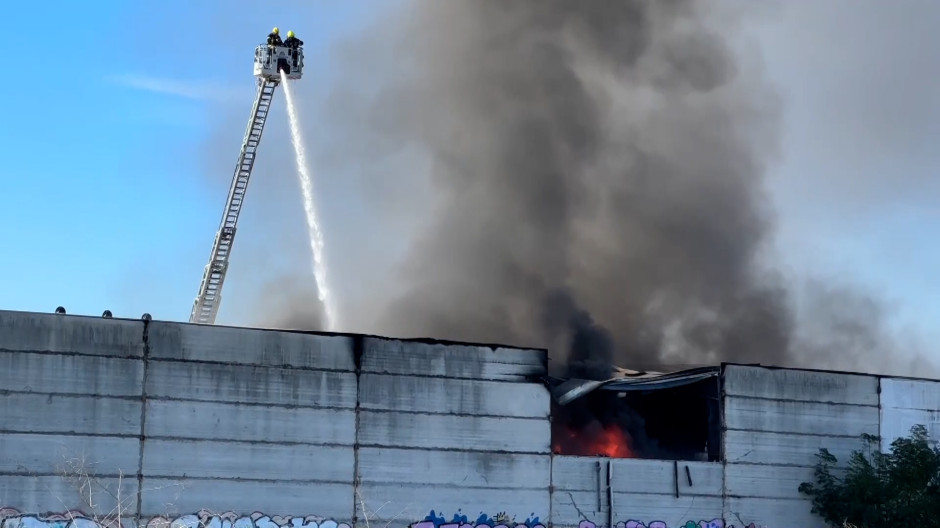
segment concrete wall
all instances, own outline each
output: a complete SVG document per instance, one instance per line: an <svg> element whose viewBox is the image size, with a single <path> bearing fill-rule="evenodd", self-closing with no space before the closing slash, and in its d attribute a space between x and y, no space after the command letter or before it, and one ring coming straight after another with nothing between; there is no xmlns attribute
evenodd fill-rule
<svg viewBox="0 0 940 528"><path fill-rule="evenodd" d="M934 423L940 406L940 383L731 365L724 370L724 462L714 463L556 456L550 455L550 394L537 379L547 371L545 351L410 341L358 336L336 336L0 311L0 528L83 528L68 519L38 512L79 510L103 526L116 514L155 528L342 528L346 525L433 528L452 522L535 528L540 525L634 528L705 526L748 526L822 526L796 491L800 482L811 479L815 452L825 446L843 460L858 446L860 433L903 436L914 423Z"/></svg>
<svg viewBox="0 0 940 528"><path fill-rule="evenodd" d="M365 340L360 383L359 448L358 473L360 498L373 521L386 526L405 526L427 515L431 508L448 515L461 510L475 520L481 512L496 508L520 519L549 512L550 452L549 392L539 383L526 382L526 376L539 377L546 371L544 351L413 343L371 338Z"/></svg>
<svg viewBox="0 0 940 528"><path fill-rule="evenodd" d="M932 381L901 379L882 379L880 390L881 416L881 426L880 433L883 451L889 449L892 442L898 438L908 436L912 427L917 424L924 425L935 443L940 441L940 383Z"/></svg>
<svg viewBox="0 0 940 528"><path fill-rule="evenodd" d="M885 450L895 438L908 435L913 424L925 424L936 442L940 440L940 382L886 378L866 375L729 365L723 371L724 462L720 463L572 457L554 457L553 471L552 521L572 526L582 515L609 525L631 520L648 524L661 521L664 526L685 526L688 521L704 526L715 518L728 525L823 527L824 523L811 513L811 502L797 491L800 483L813 480L815 457L821 447L829 449L844 468L852 451L862 448L861 434L882 435Z"/></svg>
<svg viewBox="0 0 940 528"><path fill-rule="evenodd" d="M314 335L152 322L149 327L144 396L146 403L143 432L141 516L193 512L203 508L219 512L231 507L232 498L237 496L239 510L274 512L310 512L340 520L353 519L353 477L357 384L351 337Z"/></svg>
<svg viewBox="0 0 940 528"><path fill-rule="evenodd" d="M810 527L823 525L810 512L809 501L798 493L799 483L812 480L816 454L820 448L826 447L843 463L852 451L862 446L859 437L862 433L879 434L879 414L878 377L870 376L738 366L730 365L725 370L724 380L725 404L724 408L725 482L727 497L725 505L725 517L749 519L759 524L778 524Z"/></svg>
<svg viewBox="0 0 940 528"><path fill-rule="evenodd" d="M634 520L648 523L659 521L670 527L719 519L727 525L823 527L823 523L811 513L811 502L798 493L799 483L812 480L816 454L821 447L829 448L843 462L853 450L862 446L858 435L879 433L879 377L728 365L723 372L724 410L724 462L680 462L626 459L555 458L553 474L553 522L576 523L579 510L599 519L618 521Z"/></svg>
<svg viewBox="0 0 940 528"><path fill-rule="evenodd" d="M610 489L608 483L608 458L557 456L552 459L552 478L553 488L551 498L551 517L553 524L561 526L576 526L584 518L590 519L602 526L611 526L610 499Z"/></svg>
<svg viewBox="0 0 940 528"><path fill-rule="evenodd" d="M690 520L696 524L723 518L723 467L721 463L579 457L554 457L553 466L552 523L564 526L574 526L585 516L600 525L613 526L620 524L621 528L631 522L647 525L658 522L670 527L684 527Z"/></svg>
<svg viewBox="0 0 940 528"><path fill-rule="evenodd" d="M4 504L25 511L43 511L82 506L84 502L79 492L80 485L64 479L61 475L75 473L74 468L82 468L95 483L92 496L100 511L110 513L120 510L132 516L136 514L136 503L143 409L141 395L144 376L143 322L97 320L91 325L87 319L0 312L0 494ZM124 504L118 508L118 495Z"/></svg>
<svg viewBox="0 0 940 528"><path fill-rule="evenodd" d="M309 524L308 514L342 523L407 526L428 516L431 509L451 520L455 514L505 513L505 519L530 520L550 512L550 434L548 390L537 380L547 369L546 351L452 345L352 336L332 336L245 329L0 311L0 506L27 513L75 509L130 518L178 520L199 511L303 515L293 521L272 517L279 525ZM23 516L9 512L0 513L4 528ZM260 528L264 519L245 518ZM90 500L81 490L94 489Z"/></svg>

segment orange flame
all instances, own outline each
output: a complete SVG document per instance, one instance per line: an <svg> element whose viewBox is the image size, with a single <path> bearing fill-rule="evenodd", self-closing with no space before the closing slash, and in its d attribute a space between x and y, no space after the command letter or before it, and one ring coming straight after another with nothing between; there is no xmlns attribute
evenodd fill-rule
<svg viewBox="0 0 940 528"><path fill-rule="evenodd" d="M634 456L629 444L629 438L621 428L615 425L612 425L605 428L603 431L595 440L592 447L597 450L599 455L615 458L631 458Z"/></svg>
<svg viewBox="0 0 940 528"><path fill-rule="evenodd" d="M621 427L612 424L602 428L589 428L578 431L568 429L561 434L562 438L557 438L553 446L553 452L557 454L588 456L601 456L613 458L635 458L636 456L630 445L630 437Z"/></svg>

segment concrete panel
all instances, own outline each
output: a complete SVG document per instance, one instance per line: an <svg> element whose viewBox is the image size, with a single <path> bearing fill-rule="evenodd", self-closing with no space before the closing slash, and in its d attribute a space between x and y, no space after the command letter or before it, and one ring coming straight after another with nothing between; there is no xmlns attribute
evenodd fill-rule
<svg viewBox="0 0 940 528"><path fill-rule="evenodd" d="M548 420L509 418L475 417L444 415L429 415L386 412L360 411L359 445L379 447L409 447L533 453L550 453L550 425Z"/></svg>
<svg viewBox="0 0 940 528"><path fill-rule="evenodd" d="M123 357L142 357L144 348L143 337L144 322L140 321L22 312L0 310L0 351L35 351Z"/></svg>
<svg viewBox="0 0 940 528"><path fill-rule="evenodd" d="M352 447L330 446L309 446L222 442L217 441L157 440L147 440L144 445L143 472L146 477L236 479L253 479L279 481L310 481L353 482L354 468L354 452Z"/></svg>
<svg viewBox="0 0 940 528"><path fill-rule="evenodd" d="M501 454L477 452L417 450L413 449L361 448L359 452L359 471L362 482L371 483L430 484L517 489L546 487L550 479L551 459L550 455L525 455L510 453Z"/></svg>
<svg viewBox="0 0 940 528"><path fill-rule="evenodd" d="M523 489L511 492L504 489L470 488L461 486L456 481L453 487L427 485L365 484L359 487L357 500L361 500L369 517L370 525L392 528L403 528L416 521L423 520L431 510L450 521L457 512L467 515L474 522L481 512L493 517L503 511L517 522L522 522L534 515L547 524L550 505L548 486L540 490Z"/></svg>
<svg viewBox="0 0 940 528"><path fill-rule="evenodd" d="M723 487L723 468L721 463L697 462L681 462L675 463L671 461L632 459L611 459L611 488L614 493L648 493L668 495L674 497L677 481L680 496L721 496Z"/></svg>
<svg viewBox="0 0 940 528"><path fill-rule="evenodd" d="M550 412L550 394L542 384L483 381L409 376L362 374L360 386L360 404L362 408L369 409L454 414L547 418Z"/></svg>
<svg viewBox="0 0 940 528"><path fill-rule="evenodd" d="M887 409L908 409L929 410L933 411L940 410L940 382L936 381L910 380L885 378L881 380L881 407Z"/></svg>
<svg viewBox="0 0 940 528"><path fill-rule="evenodd" d="M803 482L813 482L814 468L804 467L769 467L765 465L731 464L726 466L725 475L726 487L728 495L744 497L792 499L798 500L806 497L797 492L799 485Z"/></svg>
<svg viewBox="0 0 940 528"><path fill-rule="evenodd" d="M752 399L735 397L725 399L725 419L727 428L752 431L785 432L838 436L858 436L863 433L878 434L879 426L879 411L877 407L870 407L803 402Z"/></svg>
<svg viewBox="0 0 940 528"><path fill-rule="evenodd" d="M881 445L883 450L888 450L893 441L901 437L908 437L911 432L911 428L916 425L922 425L926 427L929 437L935 442L940 441L940 410L901 409L897 408L884 408L881 412Z"/></svg>
<svg viewBox="0 0 940 528"><path fill-rule="evenodd" d="M811 501L797 500L729 497L726 501L725 506L727 519L737 521L741 518L741 526L752 522L759 526L774 527L827 528L826 523L811 513Z"/></svg>
<svg viewBox="0 0 940 528"><path fill-rule="evenodd" d="M354 371L354 364L352 348L352 338L347 336L330 336L265 330L158 322L154 321L150 324L149 339L152 358L274 366L288 366L302 368Z"/></svg>
<svg viewBox="0 0 940 528"><path fill-rule="evenodd" d="M709 521L713 519L722 517L723 507L723 500L719 497L681 496L677 499L674 495L638 494L630 494L614 493L612 497L613 522L626 522L632 520L640 521L648 524L654 521L664 521L668 527L683 527L689 520L697 523L702 520ZM789 525L774 525L778 526L791 526Z"/></svg>
<svg viewBox="0 0 940 528"><path fill-rule="evenodd" d="M892 442L901 437L909 437L912 426L923 425L934 442L940 442L940 382L915 380L882 379L881 408L881 448L888 451Z"/></svg>
<svg viewBox="0 0 940 528"><path fill-rule="evenodd" d="M142 392L143 364L142 360L94 356L90 356L17 352L0 352L0 390L44 393L81 394L108 396L140 396Z"/></svg>
<svg viewBox="0 0 940 528"><path fill-rule="evenodd" d="M200 402L159 401L149 400L145 435L166 438L191 439L214 439L223 438L233 441L257 441L275 443L335 444L352 445L355 439L355 411L299 408L298 409Z"/></svg>
<svg viewBox="0 0 940 528"><path fill-rule="evenodd" d="M132 438L44 435L7 433L0 436L0 473L59 475L72 473L80 468L91 475L137 475L140 443L138 439Z"/></svg>
<svg viewBox="0 0 940 528"><path fill-rule="evenodd" d="M362 372L410 375L416 373L433 376L479 380L514 381L525 381L531 377L544 376L547 371L547 352L543 350L504 348L434 343L410 342L377 338L366 338L363 343Z"/></svg>
<svg viewBox="0 0 940 528"><path fill-rule="evenodd" d="M252 366L227 365L211 363L155 361L150 364L148 373L147 394L151 397L163 397L207 401L224 401L234 403L251 403L314 407L356 408L357 381L354 373Z"/></svg>
<svg viewBox="0 0 940 528"><path fill-rule="evenodd" d="M727 365L725 369L724 378L724 392L729 396L746 396L775 399L865 405L878 405L878 378L871 376L779 369L750 366Z"/></svg>
<svg viewBox="0 0 940 528"><path fill-rule="evenodd" d="M136 515L137 480L133 477L120 479L110 478L95 478L91 482L85 481L83 487L92 489L92 500L94 507L89 506L87 492L83 495L80 491L84 483L55 476L27 477L21 476L1 476L0 481L3 505L13 507L22 512L48 512L81 511L89 515L108 516L120 513L122 517Z"/></svg>
<svg viewBox="0 0 940 528"><path fill-rule="evenodd" d="M552 462L552 484L556 490L579 491L588 491L594 493L599 489L606 487L609 459L597 457L580 457L555 455Z"/></svg>
<svg viewBox="0 0 940 528"><path fill-rule="evenodd" d="M47 432L89 434L140 435L141 404L139 400L120 399L89 396L77 396L22 394L15 393L0 397L0 431L17 432Z"/></svg>
<svg viewBox="0 0 940 528"><path fill-rule="evenodd" d="M577 527L582 520L586 517L599 526L604 526L608 517L609 507L607 500L606 490L601 493L594 491L574 491L560 490L556 488L551 495L551 520L553 528L562 527Z"/></svg>
<svg viewBox="0 0 940 528"><path fill-rule="evenodd" d="M188 479L170 479L144 478L141 507L143 517L159 515L177 515L195 513L203 509L218 512L234 511L241 512L261 512L271 515L288 515L297 516L316 515L342 522L350 522L353 511L354 492L352 484L322 484L301 485L291 482L271 482Z"/></svg>
<svg viewBox="0 0 940 528"><path fill-rule="evenodd" d="M774 433L730 430L725 432L725 458L730 463L751 463L771 465L784 465L810 467L816 464L815 456L821 448L826 448L838 458L840 464L846 462L853 451L862 448L863 444L858 437L809 436L796 434Z"/></svg>

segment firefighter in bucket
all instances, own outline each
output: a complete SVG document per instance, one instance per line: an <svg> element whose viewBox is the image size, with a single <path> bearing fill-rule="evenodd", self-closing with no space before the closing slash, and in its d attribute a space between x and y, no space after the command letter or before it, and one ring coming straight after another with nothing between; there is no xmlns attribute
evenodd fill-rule
<svg viewBox="0 0 940 528"><path fill-rule="evenodd" d="M284 45L285 45L292 50L295 50L303 45L303 41L296 37L293 31L289 30L287 38L284 41Z"/></svg>
<svg viewBox="0 0 940 528"><path fill-rule="evenodd" d="M293 65L296 68L298 65L298 48L303 46L303 41L296 37L293 31L289 29L288 35L283 44L288 47L290 55L292 59Z"/></svg>
<svg viewBox="0 0 940 528"><path fill-rule="evenodd" d="M267 45L270 47L282 46L283 43L279 34L279 27L274 27L272 31L267 38Z"/></svg>

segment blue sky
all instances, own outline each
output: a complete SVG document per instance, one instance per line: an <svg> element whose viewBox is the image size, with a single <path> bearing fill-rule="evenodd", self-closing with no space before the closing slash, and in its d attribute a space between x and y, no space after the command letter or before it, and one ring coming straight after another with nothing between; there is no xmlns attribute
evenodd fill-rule
<svg viewBox="0 0 940 528"><path fill-rule="evenodd" d="M301 16L286 8L249 9L250 2L215 1L107 2L15 3L5 7L0 40L11 51L23 46L24 35L49 39L56 52L46 61L22 61L16 67L23 80L0 86L0 96L11 103L1 124L4 173L0 205L0 234L7 256L0 265L0 297L4 309L49 311L62 304L69 312L96 315L108 307L117 315L135 317L146 311L161 319L187 319L216 227L254 93L251 60L254 46L263 40L274 24L295 30L305 41L309 63L323 62L329 42L338 34L368 20L366 3L311 2ZM223 104L234 105L241 117L226 151L217 153L225 172L207 179L195 148L214 128L213 113Z"/></svg>
<svg viewBox="0 0 940 528"><path fill-rule="evenodd" d="M0 86L0 97L10 104L0 125L4 166L0 196L0 238L7 257L0 262L0 308L47 312L62 304L71 313L98 315L107 307L118 316L136 317L147 311L159 319L186 320L218 222L254 91L251 52L273 25L295 30L307 45L306 99L309 110L334 67L329 50L338 37L361 27L392 3L307 1L300 9L241 0L138 2L101 1L76 3L9 3L0 22L0 39L8 53L30 49L22 38L35 35L52 43L53 54L43 60L22 60L7 66L19 77ZM785 103L782 152L771 172L771 190L781 218L776 250L794 276L815 275L862 283L889 300L896 325L915 327L921 336L937 337L932 323L940 316L936 276L940 255L931 235L940 221L939 149L940 87L936 79L940 58L930 24L935 7L905 10L870 1L865 9L852 9L842 0L820 3L789 3L752 30ZM297 246L302 227L300 199L289 191L268 189L254 179L233 262L224 298L249 298L281 271L298 267L272 248ZM325 182L323 212L331 254L356 255L357 247L342 235L342 229L367 230L367 219L341 182ZM288 151L284 130L267 131L264 163ZM224 303L220 323L249 323L252 307ZM365 289L370 278L333 285L340 294ZM308 127L311 138L321 134L312 118ZM271 236L271 226L293 226ZM283 115L276 127L287 129Z"/></svg>

